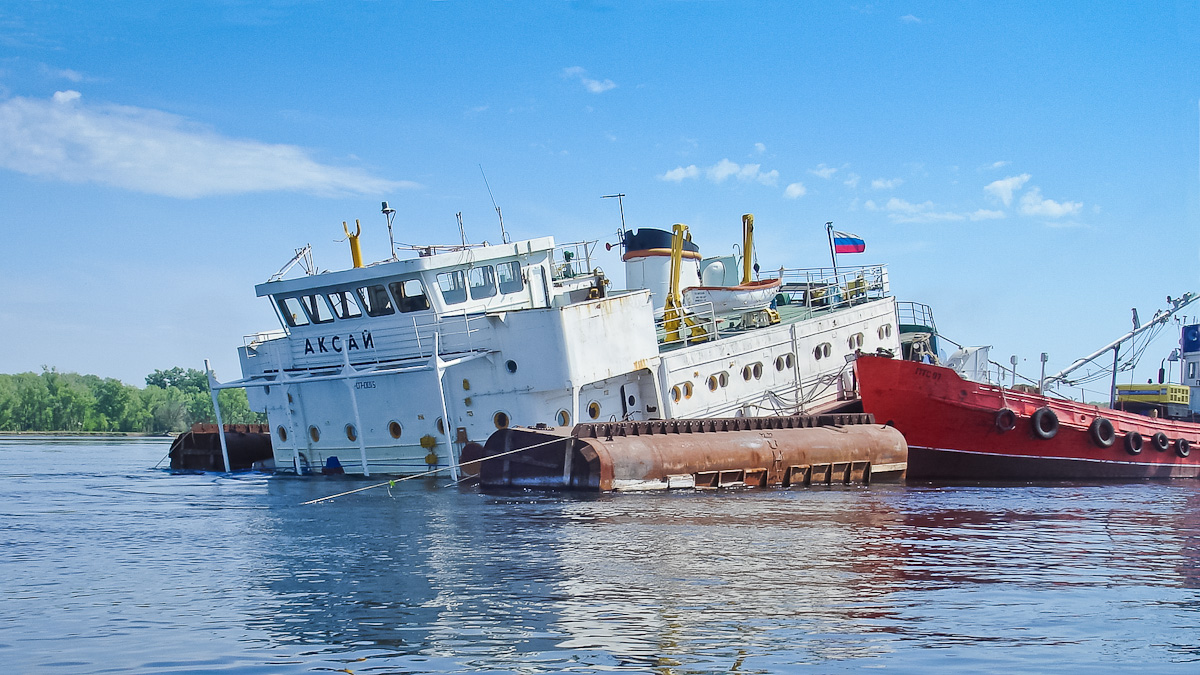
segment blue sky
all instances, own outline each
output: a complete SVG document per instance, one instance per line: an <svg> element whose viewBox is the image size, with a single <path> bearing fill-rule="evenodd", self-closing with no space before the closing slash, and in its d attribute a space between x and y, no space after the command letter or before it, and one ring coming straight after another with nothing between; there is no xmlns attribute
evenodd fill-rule
<svg viewBox="0 0 1200 675"><path fill-rule="evenodd" d="M381 199L395 207L398 241L455 242L460 210L472 241L500 238L482 167L514 237L614 240L618 205L599 196L623 191L628 225L662 227L685 221L705 254L725 253L739 240L740 214L754 212L762 267L827 265L824 222L864 237L868 251L842 263L888 263L896 296L933 305L942 332L961 343L994 345L997 361L1017 353L1031 375L1043 350L1055 371L1127 330L1131 306L1147 317L1169 296L1200 289L1200 76L1200 8L1188 4L850 2L798 3L674 2L0 2L0 320L0 372L36 371L43 365L140 382L152 369L213 363L221 380L238 376L235 350L245 334L274 327L273 313L252 291L305 243L312 243L318 267L337 269L350 264L340 222L362 218L366 259L388 256ZM1146 353L1155 370L1177 338L1174 328ZM600 262L618 282L624 275L611 254Z"/></svg>

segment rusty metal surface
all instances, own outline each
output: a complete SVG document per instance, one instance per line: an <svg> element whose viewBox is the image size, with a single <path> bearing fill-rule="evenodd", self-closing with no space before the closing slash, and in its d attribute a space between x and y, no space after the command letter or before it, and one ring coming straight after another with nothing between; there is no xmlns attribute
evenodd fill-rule
<svg viewBox="0 0 1200 675"><path fill-rule="evenodd" d="M854 413L838 415L594 423L576 425L567 437L566 430L510 429L498 431L486 442L479 470L482 485L594 490L743 487L789 487L826 483L865 482L902 479L907 464L907 446L902 436L893 428L875 425L870 415Z"/></svg>
<svg viewBox="0 0 1200 675"><path fill-rule="evenodd" d="M172 471L224 471L224 463L216 424L195 424L192 430L179 435L173 441L169 451ZM255 462L272 458L271 438L266 425L232 425L225 425L225 437L232 470L243 470L251 468Z"/></svg>

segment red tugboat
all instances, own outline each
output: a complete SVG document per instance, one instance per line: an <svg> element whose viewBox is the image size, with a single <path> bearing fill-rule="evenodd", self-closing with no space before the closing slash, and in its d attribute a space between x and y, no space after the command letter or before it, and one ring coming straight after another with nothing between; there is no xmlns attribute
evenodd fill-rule
<svg viewBox="0 0 1200 675"><path fill-rule="evenodd" d="M1200 421L1194 404L1189 408L1179 403L1179 391L1188 392L1187 386L1156 386L1174 396L1176 403L1146 404L1146 386L1121 388L1134 392L1125 399L1136 401L1142 396L1141 410L1147 414L1092 405L965 379L952 369L933 364L864 354L854 361L863 409L903 433L909 446L908 480L1060 480L1200 477L1200 451L1191 456L1192 447L1200 446ZM1200 326L1185 326L1183 340L1184 385L1190 385L1193 398L1200 392ZM1133 335L1157 323L1165 324L1170 315L1197 296L1190 293L1172 302L1173 308L1157 314L1146 327L1136 327ZM1110 350L1118 350L1131 333L1048 380L1067 382L1064 375Z"/></svg>

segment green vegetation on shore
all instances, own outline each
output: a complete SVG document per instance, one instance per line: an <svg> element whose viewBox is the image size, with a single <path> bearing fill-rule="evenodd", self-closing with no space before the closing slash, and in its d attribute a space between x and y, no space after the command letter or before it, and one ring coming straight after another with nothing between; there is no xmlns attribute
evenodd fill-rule
<svg viewBox="0 0 1200 675"><path fill-rule="evenodd" d="M201 370L176 368L157 370L146 377L146 387L140 389L115 379L74 373L61 373L52 368L43 368L43 373L0 374L0 431L140 432L147 433L181 432L198 422L216 422L207 379ZM226 423L265 423L266 415L251 411L244 389L232 389L219 391L222 419Z"/></svg>

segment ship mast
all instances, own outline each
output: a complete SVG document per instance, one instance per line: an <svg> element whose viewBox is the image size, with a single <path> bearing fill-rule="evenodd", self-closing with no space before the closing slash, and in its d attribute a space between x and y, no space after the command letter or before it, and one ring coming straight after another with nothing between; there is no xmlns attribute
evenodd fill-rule
<svg viewBox="0 0 1200 675"><path fill-rule="evenodd" d="M1123 343L1158 325L1166 323L1172 315L1198 298L1197 293L1189 292L1182 296L1174 299L1167 297L1169 308L1157 311L1151 319L1145 325L1137 326L1132 330L1088 356L1078 359L1065 369L1043 380L1041 384L1043 389L1048 384L1058 381L1068 384L1066 376L1093 361L1110 350L1114 351L1113 383L1110 395L1110 407L1115 405L1115 400L1117 365L1120 347Z"/></svg>

